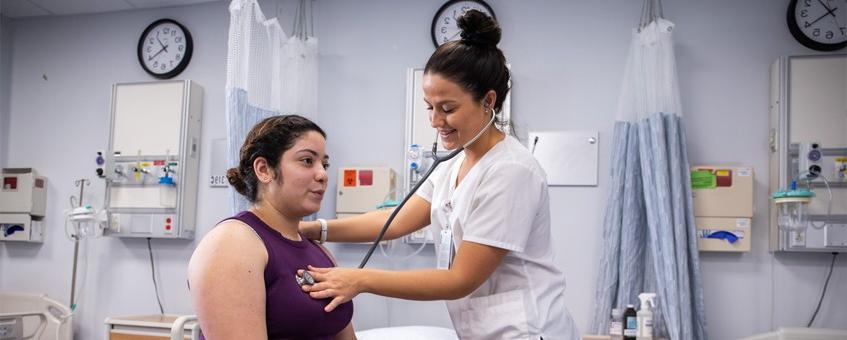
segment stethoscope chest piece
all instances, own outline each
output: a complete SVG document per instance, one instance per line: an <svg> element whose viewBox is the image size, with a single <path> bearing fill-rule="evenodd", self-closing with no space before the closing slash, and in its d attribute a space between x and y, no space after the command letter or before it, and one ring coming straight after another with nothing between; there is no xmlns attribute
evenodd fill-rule
<svg viewBox="0 0 847 340"><path fill-rule="evenodd" d="M296 275L295 273L295 278L297 282L297 284L301 286L308 285L314 285L315 283L314 277L310 275L309 272L304 270L302 276L300 275Z"/></svg>

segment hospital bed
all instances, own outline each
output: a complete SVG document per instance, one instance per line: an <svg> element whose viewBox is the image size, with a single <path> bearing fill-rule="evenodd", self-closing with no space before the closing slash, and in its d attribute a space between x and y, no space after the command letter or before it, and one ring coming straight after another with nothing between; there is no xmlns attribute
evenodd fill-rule
<svg viewBox="0 0 847 340"><path fill-rule="evenodd" d="M0 292L0 339L10 339L15 340L22 339L45 340L73 340L71 311L68 307L44 295L22 293Z"/></svg>
<svg viewBox="0 0 847 340"><path fill-rule="evenodd" d="M459 340L454 330L445 328L425 326L407 326L403 327L396 327L378 328L355 332L358 340L393 340L397 339L412 340ZM185 331L191 329L192 340L197 340L196 336L200 334L196 321L196 315L178 317L173 323L170 335L170 340L180 340L189 339L185 335Z"/></svg>
<svg viewBox="0 0 847 340"><path fill-rule="evenodd" d="M454 330L440 327L420 326L406 326L402 327L394 327L378 328L355 332L359 340L392 340L396 339L413 340L459 340Z"/></svg>
<svg viewBox="0 0 847 340"><path fill-rule="evenodd" d="M194 315L138 315L132 316L109 317L105 319L106 330L105 339L110 340L166 340L170 339L181 340L199 340L201 332L198 324Z"/></svg>
<svg viewBox="0 0 847 340"><path fill-rule="evenodd" d="M781 327L774 331L743 338L742 340L842 340L847 339L847 330L824 329L818 328L795 328Z"/></svg>

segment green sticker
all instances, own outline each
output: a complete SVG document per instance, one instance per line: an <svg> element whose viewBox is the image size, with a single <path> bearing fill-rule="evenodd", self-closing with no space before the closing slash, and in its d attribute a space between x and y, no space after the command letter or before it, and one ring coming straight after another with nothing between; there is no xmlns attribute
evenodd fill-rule
<svg viewBox="0 0 847 340"><path fill-rule="evenodd" d="M711 189L716 188L717 184L716 175L715 175L709 171L694 170L696 171L691 171L691 181L692 189Z"/></svg>

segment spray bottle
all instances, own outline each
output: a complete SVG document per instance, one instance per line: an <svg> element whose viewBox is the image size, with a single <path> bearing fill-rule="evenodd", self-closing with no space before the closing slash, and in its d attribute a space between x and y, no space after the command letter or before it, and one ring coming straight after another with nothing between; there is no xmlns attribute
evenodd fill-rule
<svg viewBox="0 0 847 340"><path fill-rule="evenodd" d="M637 340L653 340L653 313L650 309L655 307L655 303L656 293L642 293L638 295L641 302L640 309L637 313Z"/></svg>

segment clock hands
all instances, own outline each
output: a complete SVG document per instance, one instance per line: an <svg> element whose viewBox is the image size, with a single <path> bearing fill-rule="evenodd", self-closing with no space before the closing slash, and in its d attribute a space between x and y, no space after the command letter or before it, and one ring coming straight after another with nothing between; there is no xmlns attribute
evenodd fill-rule
<svg viewBox="0 0 847 340"><path fill-rule="evenodd" d="M168 46L163 44L161 40L158 38L159 34L159 32L157 32L156 36L156 40L157 40L164 51L167 52L167 48Z"/></svg>
<svg viewBox="0 0 847 340"><path fill-rule="evenodd" d="M156 53L149 57L148 56L148 61L150 61L161 53L163 52L167 52L167 49L168 45L163 44L161 40L158 38L159 34L159 32L157 32L156 35L156 39L162 48Z"/></svg>
<svg viewBox="0 0 847 340"><path fill-rule="evenodd" d="M148 61L152 60L155 57L164 51L166 51L166 49L164 46L163 48L158 51L158 52L153 55L149 57L148 56Z"/></svg>
<svg viewBox="0 0 847 340"><path fill-rule="evenodd" d="M838 18L834 13L834 12L837 8L838 7L830 9L824 1L818 0L819 3L827 10L827 14L831 14L832 15L834 20L835 20L836 25L840 27L842 25L838 22Z"/></svg>
<svg viewBox="0 0 847 340"><path fill-rule="evenodd" d="M831 13L832 10L822 1L820 0L817 1L829 12L827 14Z"/></svg>
<svg viewBox="0 0 847 340"><path fill-rule="evenodd" d="M810 23L806 22L803 26L807 28L813 25L817 22L831 14L834 16L836 15L833 12L839 8L837 7L835 7L831 9L828 9L827 13L824 14Z"/></svg>

